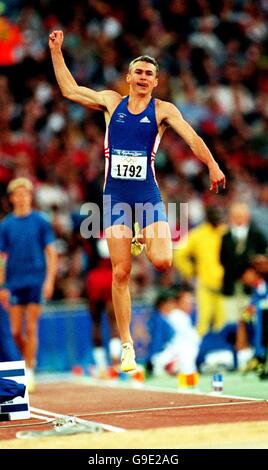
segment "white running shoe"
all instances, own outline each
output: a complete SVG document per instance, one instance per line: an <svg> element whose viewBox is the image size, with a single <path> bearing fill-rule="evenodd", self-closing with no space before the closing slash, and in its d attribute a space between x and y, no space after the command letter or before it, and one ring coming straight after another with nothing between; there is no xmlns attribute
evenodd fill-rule
<svg viewBox="0 0 268 470"><path fill-rule="evenodd" d="M137 366L135 359L135 352L133 346L130 342L129 342L122 344L121 365L121 371L124 372L129 372L134 370L138 367Z"/></svg>

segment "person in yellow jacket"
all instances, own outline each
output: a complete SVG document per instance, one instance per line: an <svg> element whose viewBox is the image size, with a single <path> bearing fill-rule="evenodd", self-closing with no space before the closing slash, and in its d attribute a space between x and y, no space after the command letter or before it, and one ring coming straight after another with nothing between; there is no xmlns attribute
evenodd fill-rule
<svg viewBox="0 0 268 470"><path fill-rule="evenodd" d="M222 221L221 211L215 207L211 206L207 208L206 221L189 231L188 238L185 243L181 243L174 251L173 260L175 268L179 271L182 277L186 280L196 280L197 327L200 336L203 336L211 330L216 331L221 329L225 323L225 319L223 301L221 290L224 271L223 267L220 262L220 250L222 237L226 229Z"/></svg>

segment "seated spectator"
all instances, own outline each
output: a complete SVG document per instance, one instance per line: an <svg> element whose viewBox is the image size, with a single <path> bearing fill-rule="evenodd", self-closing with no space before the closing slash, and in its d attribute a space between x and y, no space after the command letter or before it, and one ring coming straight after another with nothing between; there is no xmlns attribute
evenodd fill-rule
<svg viewBox="0 0 268 470"><path fill-rule="evenodd" d="M255 333L254 337L255 355L247 364L245 368L245 372L255 370L261 379L268 379L268 255L258 255L253 258L251 265L245 270L242 276L242 280L244 284L253 288L253 291L250 304L244 315L245 322L246 321L254 320L254 327Z"/></svg>
<svg viewBox="0 0 268 470"><path fill-rule="evenodd" d="M0 344L0 362L11 361L15 361L22 360L22 357L17 348L12 335L9 318L8 314L0 301L0 335L1 339Z"/></svg>
<svg viewBox="0 0 268 470"><path fill-rule="evenodd" d="M179 291L173 290L167 291L160 295L156 303L156 307L166 322L171 328L173 332L172 336L163 346L163 350L152 355L151 361L153 368L154 375L160 375L165 372L172 374L183 373L190 374L196 371L196 359L198 352L200 340L196 329L193 325L191 319L191 314L193 311L193 292L187 287L182 287Z"/></svg>
<svg viewBox="0 0 268 470"><path fill-rule="evenodd" d="M218 332L210 332L203 337L201 342L197 359L197 367L200 373L215 373L220 370L233 371L237 369L243 369L247 361L253 357L253 350L251 346L253 339L253 334L251 325L245 325L245 334L249 345L247 349L237 351L236 348L237 335L238 331L237 323L229 323Z"/></svg>

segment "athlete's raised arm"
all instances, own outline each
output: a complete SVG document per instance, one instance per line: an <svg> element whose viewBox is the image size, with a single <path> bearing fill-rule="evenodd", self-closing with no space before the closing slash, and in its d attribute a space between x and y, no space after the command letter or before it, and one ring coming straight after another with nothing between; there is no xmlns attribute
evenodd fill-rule
<svg viewBox="0 0 268 470"><path fill-rule="evenodd" d="M161 102L159 106L161 119L163 123L172 128L175 132L181 136L190 147L197 158L208 166L210 181L210 189L218 193L218 186L221 184L224 189L226 182L225 176L214 159L211 153L203 140L187 122L183 118L179 110L172 103L166 102Z"/></svg>
<svg viewBox="0 0 268 470"><path fill-rule="evenodd" d="M64 60L61 48L64 40L64 36L62 31L53 31L49 36L49 43L54 71L59 86L63 96L82 105L92 108L104 111L111 109L113 110L117 104L121 101L121 95L114 91L108 90L97 92L89 88L78 85L67 67Z"/></svg>

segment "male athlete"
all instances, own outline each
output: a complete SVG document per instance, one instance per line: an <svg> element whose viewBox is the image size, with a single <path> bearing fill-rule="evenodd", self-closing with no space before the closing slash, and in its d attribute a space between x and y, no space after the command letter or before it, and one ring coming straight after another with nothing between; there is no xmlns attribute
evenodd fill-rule
<svg viewBox="0 0 268 470"><path fill-rule="evenodd" d="M63 96L86 107L101 110L104 114L107 128L105 142L104 225L113 270L112 295L114 308L122 345L121 368L124 372L136 369L135 354L130 330L131 310L131 300L128 286L131 268L131 246L133 234L133 222L138 220L146 250L147 257L159 271L170 267L172 262L172 247L170 231L155 175L154 166L155 155L162 136L166 128L170 127L186 141L198 159L208 166L211 188L217 192L219 183L225 187L225 177L204 142L184 119L176 107L171 103L152 98L152 92L157 85L159 68L155 59L148 56L142 56L135 59L130 63L126 80L129 85L129 95L125 97L114 91L108 90L98 92L78 85L67 68L61 50L64 37L62 31L54 31L49 36L49 43L55 75ZM141 205L148 203L152 210L143 215ZM119 217L120 206L126 217Z"/></svg>

